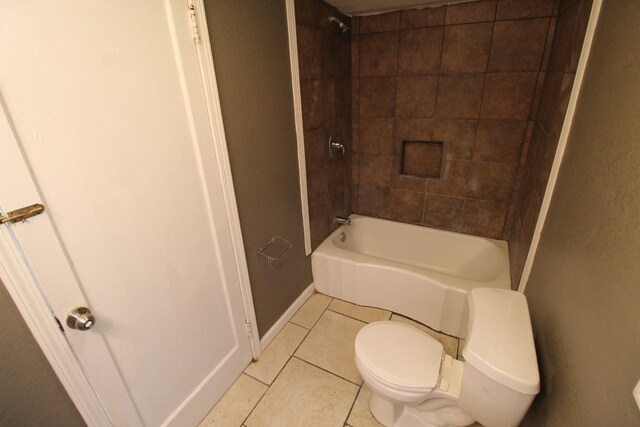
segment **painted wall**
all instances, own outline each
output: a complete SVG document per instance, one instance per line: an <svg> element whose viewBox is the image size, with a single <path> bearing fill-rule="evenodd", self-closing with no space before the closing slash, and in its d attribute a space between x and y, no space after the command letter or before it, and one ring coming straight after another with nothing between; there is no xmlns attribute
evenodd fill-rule
<svg viewBox="0 0 640 427"><path fill-rule="evenodd" d="M361 17L354 21L353 47L354 103L354 211L362 214L494 238L504 238L514 216L508 215L523 146L531 133L536 94L541 85L540 75L546 68L549 48L555 27L557 10L553 0L487 0L428 9L412 10Z"/></svg>
<svg viewBox="0 0 640 427"><path fill-rule="evenodd" d="M336 227L335 216L349 216L351 212L351 108L351 46L350 31L343 35L336 24L329 24L329 16L334 16L342 20L346 25L351 26L351 20L326 3L319 0L296 0L295 5L300 74L306 167L312 248L315 249ZM328 140L330 136L338 137L345 148L345 153L335 152L332 158L328 151Z"/></svg>
<svg viewBox="0 0 640 427"><path fill-rule="evenodd" d="M640 299L640 181L637 174L640 169L640 49L640 3L635 0L604 0L571 132L530 278L525 291L529 302L542 377L542 390L522 426L640 426L640 412L632 397L632 389L640 378L640 311L637 306Z"/></svg>
<svg viewBox="0 0 640 427"><path fill-rule="evenodd" d="M26 325L2 283L0 285L0 385L0 426L85 426L84 422L59 381Z"/></svg>
<svg viewBox="0 0 640 427"><path fill-rule="evenodd" d="M592 5L592 0L560 0L559 5L559 16L548 66L539 76L539 82L543 83L538 109L532 117L532 134L524 149L525 154L521 159L521 164L516 181L510 212L513 217L513 227L504 234L509 241L512 288L517 289L532 239L543 199L565 117Z"/></svg>
<svg viewBox="0 0 640 427"><path fill-rule="evenodd" d="M241 1L205 0L205 6L222 106L222 110L254 301L260 336L264 335L305 288L312 282L310 260L305 256L292 93L285 1L245 0ZM256 250L269 242L275 234L293 242L293 247L283 260L271 269L264 260L256 255Z"/></svg>

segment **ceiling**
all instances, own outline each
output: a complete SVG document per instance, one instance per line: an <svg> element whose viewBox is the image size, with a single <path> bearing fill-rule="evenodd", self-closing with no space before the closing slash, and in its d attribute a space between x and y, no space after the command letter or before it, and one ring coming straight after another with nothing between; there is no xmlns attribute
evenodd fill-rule
<svg viewBox="0 0 640 427"><path fill-rule="evenodd" d="M359 15L367 15L380 13L397 10L406 9L430 7L435 7L447 4L459 3L470 0L325 0L330 4L337 8L343 13L350 16Z"/></svg>

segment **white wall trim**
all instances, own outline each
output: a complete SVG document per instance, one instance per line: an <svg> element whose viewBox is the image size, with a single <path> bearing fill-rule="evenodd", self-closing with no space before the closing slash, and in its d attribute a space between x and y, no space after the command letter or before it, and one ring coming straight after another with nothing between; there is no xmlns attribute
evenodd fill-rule
<svg viewBox="0 0 640 427"><path fill-rule="evenodd" d="M312 251L311 246L308 195L307 192L307 182L304 137L304 131L302 115L302 106L299 67L297 43L297 37L295 15L295 7L294 0L286 0L286 6L290 61L293 97L295 124L297 143L300 189L305 245L305 251L306 255L310 255Z"/></svg>
<svg viewBox="0 0 640 427"><path fill-rule="evenodd" d="M314 284L312 282L291 305L280 318L269 330L263 337L261 340L261 344L263 349L267 347L275 337L284 327L298 310L311 296L315 290Z"/></svg>
<svg viewBox="0 0 640 427"><path fill-rule="evenodd" d="M195 44L206 98L211 129L214 138L214 147L222 185L223 195L231 232L231 236L246 319L253 332L250 336L252 355L254 359L258 358L262 350L257 332L258 331L243 240L233 181L223 120L212 52L203 0L192 0L196 10L196 19L199 30L200 42Z"/></svg>
<svg viewBox="0 0 640 427"><path fill-rule="evenodd" d="M518 288L518 292L524 292L531 273L532 266L536 255L541 235L555 188L560 167L563 159L567 144L569 133L574 119L577 102L582 86L587 62L589 57L598 20L602 4L602 0L594 0L577 69L574 83L570 97L565 120L562 127L558 145L540 210L534 233Z"/></svg>

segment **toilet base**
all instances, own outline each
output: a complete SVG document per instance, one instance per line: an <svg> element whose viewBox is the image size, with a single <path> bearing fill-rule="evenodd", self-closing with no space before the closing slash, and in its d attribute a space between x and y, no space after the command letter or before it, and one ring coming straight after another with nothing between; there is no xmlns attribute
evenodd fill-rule
<svg viewBox="0 0 640 427"><path fill-rule="evenodd" d="M413 406L398 405L385 399L379 395L373 392L370 399L370 408L373 415L379 422L387 427L463 427L473 425L476 421L468 415L461 410L454 401L444 398L433 398Z"/></svg>

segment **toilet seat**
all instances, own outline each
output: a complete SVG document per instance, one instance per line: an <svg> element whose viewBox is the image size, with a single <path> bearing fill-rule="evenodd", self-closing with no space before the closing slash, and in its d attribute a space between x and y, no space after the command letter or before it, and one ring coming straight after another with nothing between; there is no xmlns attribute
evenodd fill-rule
<svg viewBox="0 0 640 427"><path fill-rule="evenodd" d="M411 326L402 323L391 321L381 321L372 323L361 329L356 338L355 345L356 362L370 377L384 386L400 392L413 393L428 393L438 386L440 377L440 367L444 352L442 344L427 334Z"/></svg>

